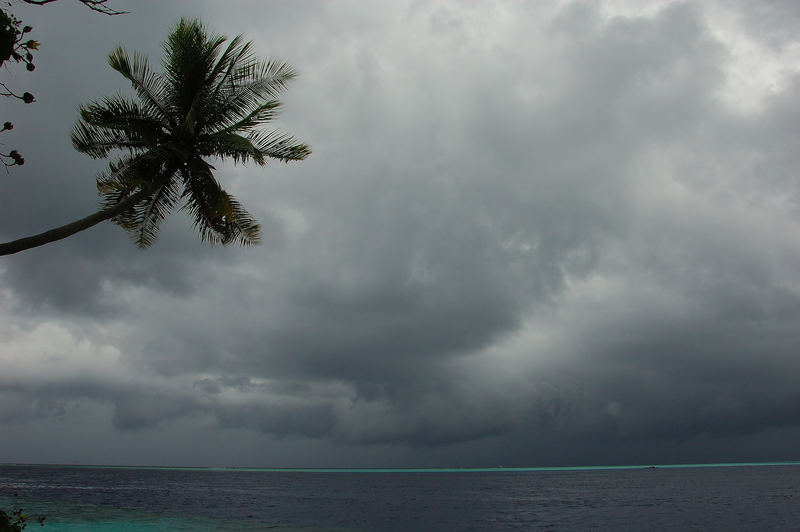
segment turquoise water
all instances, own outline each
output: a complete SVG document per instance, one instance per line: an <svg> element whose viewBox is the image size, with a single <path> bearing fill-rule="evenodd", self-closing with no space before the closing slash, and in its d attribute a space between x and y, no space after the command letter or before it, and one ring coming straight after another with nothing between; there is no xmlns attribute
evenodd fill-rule
<svg viewBox="0 0 800 532"><path fill-rule="evenodd" d="M85 520L65 521L61 519L46 521L45 525L41 528L43 532L149 532L154 531L175 532L211 530L220 530L243 531L249 529L243 528L240 523L227 524L223 521L180 518L147 518L141 519L131 515L119 514L114 516L107 516L102 520ZM26 531L31 531L40 528L37 523L27 525ZM248 530L263 530L265 526L258 524ZM285 529L269 527L267 529L276 531L289 530L298 530L293 528Z"/></svg>
<svg viewBox="0 0 800 532"><path fill-rule="evenodd" d="M72 504L61 502L44 502L32 503L28 500L24 504L25 513L30 517L26 531L42 530L42 532L148 532L152 531L179 532L214 530L219 531L250 531L267 529L276 532L310 530L303 527L283 527L259 521L251 523L242 520L216 519L205 517L181 515L172 516L89 504ZM0 508L11 508L21 504L19 500L8 497L0 497ZM35 516L46 516L44 526L40 527Z"/></svg>

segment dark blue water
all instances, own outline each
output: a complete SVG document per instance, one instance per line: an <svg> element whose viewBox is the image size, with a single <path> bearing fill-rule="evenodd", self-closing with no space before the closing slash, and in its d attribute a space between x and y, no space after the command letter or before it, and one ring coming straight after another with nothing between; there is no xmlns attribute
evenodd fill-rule
<svg viewBox="0 0 800 532"><path fill-rule="evenodd" d="M450 471L446 472L327 472L183 469L99 468L51 466L0 466L0 508L24 507L26 513L46 515L45 531L244 530L478 531L511 530L800 530L800 464L787 465L642 469Z"/></svg>

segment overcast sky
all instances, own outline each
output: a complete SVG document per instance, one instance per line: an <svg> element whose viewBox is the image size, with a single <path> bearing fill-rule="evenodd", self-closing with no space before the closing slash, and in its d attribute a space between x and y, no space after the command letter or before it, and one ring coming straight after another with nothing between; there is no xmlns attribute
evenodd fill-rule
<svg viewBox="0 0 800 532"><path fill-rule="evenodd" d="M27 164L0 175L0 240L16 239L89 214L98 206L94 178L106 165L73 151L68 137L81 103L130 89L105 61L117 44L146 53L160 69L161 42L180 16L199 17L215 32L252 38L260 55L286 60L301 73L282 97L285 107L275 126L309 143L314 153L304 162L260 168L218 164L217 178L262 222L263 244L251 249L202 245L183 211L172 215L152 249L139 251L121 229L107 222L70 239L0 259L0 462L245 466L517 466L661 463L800 459L800 2L489 1L174 2L110 0L129 14L110 18L64 0L44 7L13 6L41 44L33 74L13 65L0 70L0 81L38 98L31 106L3 99L1 119L14 121L14 131L2 133L3 150L19 149Z"/></svg>

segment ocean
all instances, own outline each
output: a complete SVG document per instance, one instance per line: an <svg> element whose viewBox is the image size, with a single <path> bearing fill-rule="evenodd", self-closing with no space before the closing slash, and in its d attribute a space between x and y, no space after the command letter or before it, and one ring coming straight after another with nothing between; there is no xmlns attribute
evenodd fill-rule
<svg viewBox="0 0 800 532"><path fill-rule="evenodd" d="M408 470L306 470L107 467L37 465L0 465L0 509L23 508L28 516L45 515L44 531L253 531L434 531L585 530L646 531L669 530L800 530L800 463L746 464L641 467ZM27 530L40 530L34 519Z"/></svg>

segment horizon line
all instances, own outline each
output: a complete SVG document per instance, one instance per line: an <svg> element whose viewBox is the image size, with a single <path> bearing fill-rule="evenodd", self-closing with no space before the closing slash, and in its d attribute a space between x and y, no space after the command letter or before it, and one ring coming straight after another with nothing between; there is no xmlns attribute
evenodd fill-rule
<svg viewBox="0 0 800 532"><path fill-rule="evenodd" d="M696 468L779 466L800 465L800 461L788 461L738 462L658 464L598 465L558 466L516 466L472 467L304 467L265 467L243 466L180 466L146 465L72 464L50 463L0 463L0 467L48 467L104 469L180 470L211 471L324 473L430 473L527 472L570 471L615 470L667 469Z"/></svg>

